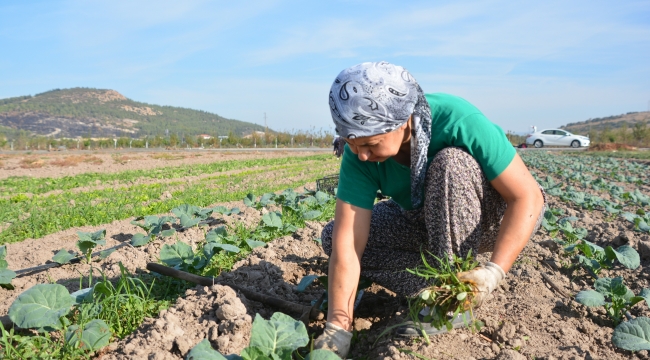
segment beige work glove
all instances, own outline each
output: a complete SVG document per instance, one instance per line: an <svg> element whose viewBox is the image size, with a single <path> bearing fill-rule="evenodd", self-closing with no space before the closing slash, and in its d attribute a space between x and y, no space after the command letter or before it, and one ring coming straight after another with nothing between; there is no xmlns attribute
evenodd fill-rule
<svg viewBox="0 0 650 360"><path fill-rule="evenodd" d="M474 302L476 307L479 307L491 292L495 290L501 281L505 279L505 273L501 267L495 263L491 262L487 262L486 264L475 268L466 272L461 272L457 274L458 279L472 285L474 289Z"/></svg>
<svg viewBox="0 0 650 360"><path fill-rule="evenodd" d="M347 331L340 327L329 322L326 322L324 333L314 340L314 349L322 349L329 350L337 354L340 358L345 359L349 351L352 337L353 336L351 332Z"/></svg>

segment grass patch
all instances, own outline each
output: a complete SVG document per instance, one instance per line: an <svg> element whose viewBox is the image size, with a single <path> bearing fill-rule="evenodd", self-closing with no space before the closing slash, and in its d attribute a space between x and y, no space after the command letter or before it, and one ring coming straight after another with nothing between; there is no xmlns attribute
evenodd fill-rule
<svg viewBox="0 0 650 360"><path fill-rule="evenodd" d="M184 155L176 154L160 153L157 153L149 155L150 158L160 160L178 160L183 159L186 157Z"/></svg>
<svg viewBox="0 0 650 360"><path fill-rule="evenodd" d="M338 171L339 162L317 161L293 163L249 170L234 174L222 174L202 179L188 184L185 180L163 184L146 184L108 188L83 192L68 192L45 196L14 196L0 200L0 223L12 223L0 235L0 244L21 241L28 238L37 238L73 227L89 225L99 225L136 216L163 214L182 204L193 204L199 206L207 206L214 203L241 200L250 192L258 194L298 187L323 176ZM172 199L160 198L167 190L172 194ZM21 220L21 215L27 213L31 215Z"/></svg>

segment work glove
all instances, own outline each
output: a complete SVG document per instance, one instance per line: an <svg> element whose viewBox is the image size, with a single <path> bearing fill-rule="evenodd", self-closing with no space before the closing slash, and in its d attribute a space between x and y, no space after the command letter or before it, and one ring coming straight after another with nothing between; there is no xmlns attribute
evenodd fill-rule
<svg viewBox="0 0 650 360"><path fill-rule="evenodd" d="M457 274L459 280L473 285L475 306L479 307L491 292L494 291L501 281L505 279L505 273L501 267L495 263L491 262L487 262L486 264L475 268L466 272L461 272Z"/></svg>
<svg viewBox="0 0 650 360"><path fill-rule="evenodd" d="M349 351L352 337L352 333L340 327L329 322L326 322L324 333L314 340L314 349L322 349L329 350L337 354L340 358L345 359Z"/></svg>

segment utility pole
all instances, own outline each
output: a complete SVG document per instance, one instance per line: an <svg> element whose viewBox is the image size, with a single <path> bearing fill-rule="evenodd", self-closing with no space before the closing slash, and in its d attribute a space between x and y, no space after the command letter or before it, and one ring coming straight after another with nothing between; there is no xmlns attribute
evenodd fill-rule
<svg viewBox="0 0 650 360"><path fill-rule="evenodd" d="M265 132L269 131L268 130L267 123L267 119L266 112L264 112L264 118L265 128Z"/></svg>

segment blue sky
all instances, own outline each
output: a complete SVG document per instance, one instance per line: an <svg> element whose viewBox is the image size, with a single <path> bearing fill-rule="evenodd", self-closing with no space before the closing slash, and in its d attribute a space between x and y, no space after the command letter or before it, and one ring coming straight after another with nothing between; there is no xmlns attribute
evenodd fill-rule
<svg viewBox="0 0 650 360"><path fill-rule="evenodd" d="M472 102L504 130L521 132L536 124L540 128L633 111L647 111L650 104L650 1L444 1L270 1L118 1L25 1L3 0L0 4L0 98L40 93L51 89L82 86L113 89L136 101L206 110L230 118L263 124L266 111L269 127L280 130L302 129L333 130L326 97L333 78L344 68L365 61L389 61L407 68L427 92L445 92L458 95Z"/></svg>

